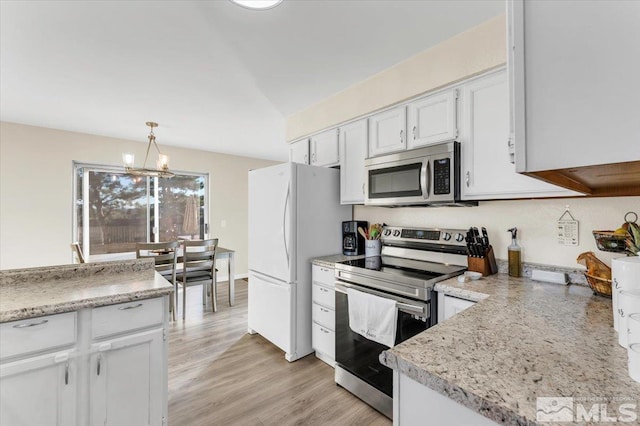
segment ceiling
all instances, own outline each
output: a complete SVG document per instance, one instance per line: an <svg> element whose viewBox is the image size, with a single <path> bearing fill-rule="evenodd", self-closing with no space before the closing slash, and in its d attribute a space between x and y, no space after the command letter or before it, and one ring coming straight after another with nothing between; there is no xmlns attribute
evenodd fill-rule
<svg viewBox="0 0 640 426"><path fill-rule="evenodd" d="M285 0L278 8L255 12L235 5L227 0L203 1L1 1L0 6L0 120L135 140L146 141L146 120L161 123L156 133L159 145L171 145L276 160L286 160L284 118L444 40L504 12L503 0L407 0Z"/></svg>

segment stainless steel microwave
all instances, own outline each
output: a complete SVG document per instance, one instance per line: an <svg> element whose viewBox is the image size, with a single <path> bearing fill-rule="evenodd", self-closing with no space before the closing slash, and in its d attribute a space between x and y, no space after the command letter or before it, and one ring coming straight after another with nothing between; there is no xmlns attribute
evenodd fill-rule
<svg viewBox="0 0 640 426"><path fill-rule="evenodd" d="M366 175L365 184L365 205L380 206L439 205L478 205L474 202L463 202L460 197L460 142L447 142L426 147L383 156L366 159L365 164Z"/></svg>

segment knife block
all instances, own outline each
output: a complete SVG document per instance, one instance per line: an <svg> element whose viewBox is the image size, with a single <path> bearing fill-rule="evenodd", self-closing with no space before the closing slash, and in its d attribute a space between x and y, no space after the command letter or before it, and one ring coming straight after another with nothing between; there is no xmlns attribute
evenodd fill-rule
<svg viewBox="0 0 640 426"><path fill-rule="evenodd" d="M497 264L495 258L492 246L488 246L490 247L484 252L484 257L474 257L468 256L468 270L481 273L483 276L487 276L492 275L498 272Z"/></svg>

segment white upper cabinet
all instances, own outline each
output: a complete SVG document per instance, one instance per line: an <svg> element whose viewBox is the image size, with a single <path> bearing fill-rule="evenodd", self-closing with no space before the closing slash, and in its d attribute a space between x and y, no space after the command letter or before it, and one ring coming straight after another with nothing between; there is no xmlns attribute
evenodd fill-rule
<svg viewBox="0 0 640 426"><path fill-rule="evenodd" d="M341 204L364 204L364 182L365 176L364 161L367 154L367 119L363 119L341 127L339 140L340 148L340 173L341 195Z"/></svg>
<svg viewBox="0 0 640 426"><path fill-rule="evenodd" d="M309 164L309 139L306 138L290 143L289 148L289 161L292 162L304 164Z"/></svg>
<svg viewBox="0 0 640 426"><path fill-rule="evenodd" d="M408 132L407 147L410 149L441 142L450 141L454 140L457 136L456 105L457 93L457 89L453 89L433 95L414 101L408 105L408 123L407 128Z"/></svg>
<svg viewBox="0 0 640 426"><path fill-rule="evenodd" d="M549 197L581 195L518 173L510 160L508 145L509 135L509 99L507 75L505 69L501 71L476 79L462 86L460 95L462 128L459 140L462 144L463 167L462 174L462 197L467 200L520 198L525 197Z"/></svg>
<svg viewBox="0 0 640 426"><path fill-rule="evenodd" d="M339 129L334 128L315 135L310 138L310 150L311 154L310 161L310 165L331 167L339 164L339 158L338 135Z"/></svg>
<svg viewBox="0 0 640 426"><path fill-rule="evenodd" d="M383 154L406 150L406 107L405 105L378 113L369 117L369 157L374 157Z"/></svg>
<svg viewBox="0 0 640 426"><path fill-rule="evenodd" d="M602 195L607 184L629 187L638 181L638 163L635 168L624 169L618 165L640 160L640 21L640 1L612 1L606 2L584 1L533 1L509 0L507 17L508 29L508 65L512 87L512 113L516 168L517 172L534 172L547 171L547 177L560 182L576 181ZM614 168L605 169L586 168L614 163Z"/></svg>

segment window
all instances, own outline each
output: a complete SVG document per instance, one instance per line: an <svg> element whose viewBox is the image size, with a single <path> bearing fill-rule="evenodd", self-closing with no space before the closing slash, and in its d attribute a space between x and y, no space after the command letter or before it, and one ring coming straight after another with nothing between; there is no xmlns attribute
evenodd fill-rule
<svg viewBox="0 0 640 426"><path fill-rule="evenodd" d="M177 173L173 178L138 177L125 174L122 168L75 163L74 184L74 215L73 240L79 242L85 256L89 255L94 260L124 257L123 254L134 252L136 242L155 242L176 240L180 238L204 238L207 231L207 212L208 175L184 172Z"/></svg>

